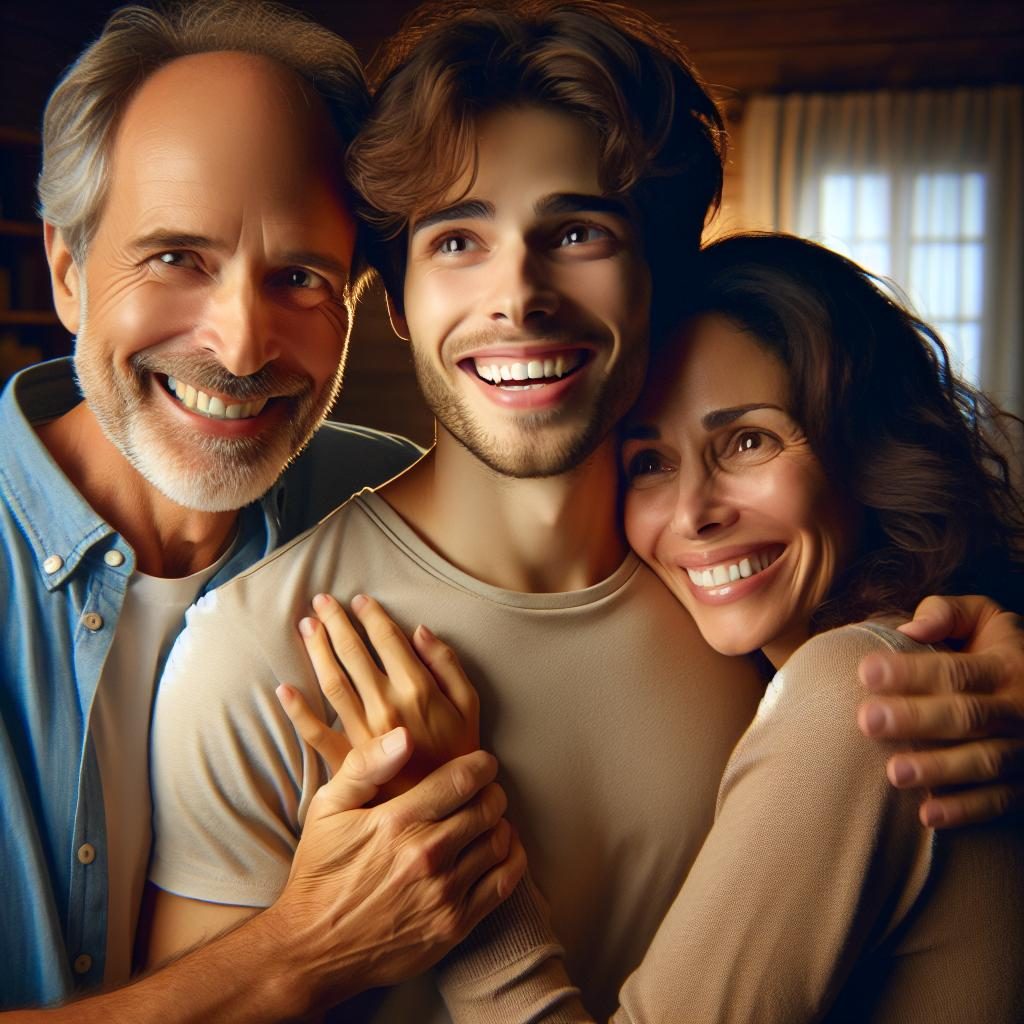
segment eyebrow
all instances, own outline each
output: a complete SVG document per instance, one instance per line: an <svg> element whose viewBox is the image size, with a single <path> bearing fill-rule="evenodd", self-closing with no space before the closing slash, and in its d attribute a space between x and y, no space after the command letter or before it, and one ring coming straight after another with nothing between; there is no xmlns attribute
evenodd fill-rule
<svg viewBox="0 0 1024 1024"><path fill-rule="evenodd" d="M131 243L136 250L164 250L191 249L206 251L223 247L223 243L209 236L190 234L165 230L158 230L139 237ZM281 254L276 262L301 265L347 278L350 270L348 265L326 254L310 250L291 250Z"/></svg>
<svg viewBox="0 0 1024 1024"><path fill-rule="evenodd" d="M191 249L208 250L218 247L218 241L210 237L196 234L189 234L162 229L158 229L133 240L132 246L137 249Z"/></svg>
<svg viewBox="0 0 1024 1024"><path fill-rule="evenodd" d="M621 199L591 194L556 193L540 199L534 206L534 212L539 216L548 216L569 213L600 212L615 215L627 220L633 220L628 204ZM419 231L437 224L462 219L493 219L497 213L494 204L483 200L466 200L425 215L413 224L410 234L414 235Z"/></svg>
<svg viewBox="0 0 1024 1024"><path fill-rule="evenodd" d="M713 430L729 424L740 418L747 413L759 409L773 409L788 415L787 411L780 406L770 403L751 403L746 405L713 410L702 417L701 423L705 430ZM627 429L624 434L624 440L658 440L661 434L656 427L646 424L638 424Z"/></svg>

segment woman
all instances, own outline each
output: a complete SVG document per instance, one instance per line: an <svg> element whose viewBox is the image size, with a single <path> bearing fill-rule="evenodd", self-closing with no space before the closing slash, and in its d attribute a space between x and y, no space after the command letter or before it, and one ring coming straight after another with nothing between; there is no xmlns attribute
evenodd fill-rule
<svg viewBox="0 0 1024 1024"><path fill-rule="evenodd" d="M690 612L709 644L726 654L759 651L775 673L753 724L738 744L723 776L714 827L641 965L625 984L615 1021L1016 1021L1024 1003L1024 844L1012 826L940 834L919 826L915 798L885 786L880 769L888 752L853 729L859 658L872 650L915 648L897 628L923 594L981 591L1018 608L1023 503L988 432L1001 421L995 409L951 373L945 351L932 332L884 294L863 270L827 249L787 236L736 236L705 249L685 324L655 355L646 393L624 432L625 524L630 543ZM444 973L445 994L456 1021L590 1021L571 988L532 896L527 890L474 935ZM441 643L422 632L414 638L417 651L435 667L444 652ZM310 651L322 677L334 663L320 630ZM450 667L435 670L444 691L459 696L463 677ZM464 701L437 693L433 722ZM365 729L363 713L339 707L345 728Z"/></svg>

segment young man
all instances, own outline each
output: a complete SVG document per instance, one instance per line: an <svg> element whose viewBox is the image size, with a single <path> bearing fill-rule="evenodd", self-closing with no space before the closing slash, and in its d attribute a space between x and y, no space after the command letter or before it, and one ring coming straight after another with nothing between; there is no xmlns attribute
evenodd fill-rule
<svg viewBox="0 0 1024 1024"><path fill-rule="evenodd" d="M16 378L1 400L0 521L5 584L0 599L0 797L5 826L0 844L0 918L4 938L0 1007L47 1005L127 981L150 843L148 732L155 676L194 598L259 559L318 512L302 490L310 468L281 488L274 481L314 432L336 394L350 325L356 227L341 178L342 154L369 104L362 73L348 44L297 16L251 2L198 5L168 16L135 7L120 11L57 88L47 110L41 191L56 310L77 339L75 358L32 368ZM402 733L369 749L317 799L291 882L275 907L230 937L133 986L55 1012L73 1020L277 1020L424 968L497 903L521 869L491 834L505 804L487 756L452 765L401 800L352 813L409 755ZM380 482L409 461L411 447L368 431L325 432L318 453L334 472L335 501L370 479ZM400 904L418 928L397 935L391 919ZM423 860L441 849L444 864Z"/></svg>
<svg viewBox="0 0 1024 1024"><path fill-rule="evenodd" d="M297 736L273 693L279 682L295 683L313 702L317 687L294 628L316 593L377 596L405 628L425 621L455 646L480 691L485 746L496 751L513 781L509 801L589 1007L607 1014L625 975L637 963L708 830L722 766L756 706L760 687L749 666L713 656L680 608L626 549L618 524L616 451L610 430L636 397L646 368L649 298L664 321L721 182L720 122L684 57L650 24L595 4L527 5L520 11L483 11L420 26L395 45L410 58L384 83L371 121L351 152L350 173L381 233L395 240L381 255L397 330L410 339L418 378L438 421L437 446L416 466L375 494L360 495L314 530L198 605L162 681L153 725L157 842L151 877L161 889L151 953L158 960L265 907L285 882L309 801L324 777L322 765ZM444 1019L437 997L424 985L389 992L379 1014L394 1021Z"/></svg>

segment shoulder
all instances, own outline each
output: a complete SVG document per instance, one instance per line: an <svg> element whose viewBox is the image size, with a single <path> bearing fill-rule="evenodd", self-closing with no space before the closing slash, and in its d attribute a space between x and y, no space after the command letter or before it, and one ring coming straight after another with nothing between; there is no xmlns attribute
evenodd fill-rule
<svg viewBox="0 0 1024 1024"><path fill-rule="evenodd" d="M282 537L286 540L309 527L361 489L379 486L405 470L422 456L424 450L404 437L362 426L328 421L319 428L307 447L284 473L279 484L283 494L281 510Z"/></svg>
<svg viewBox="0 0 1024 1024"><path fill-rule="evenodd" d="M858 679L858 667L862 658L876 651L912 652L927 649L896 630L893 623L871 620L842 626L813 636L796 651L777 674L771 685L786 690L792 700L807 700L849 703L859 703L864 695Z"/></svg>

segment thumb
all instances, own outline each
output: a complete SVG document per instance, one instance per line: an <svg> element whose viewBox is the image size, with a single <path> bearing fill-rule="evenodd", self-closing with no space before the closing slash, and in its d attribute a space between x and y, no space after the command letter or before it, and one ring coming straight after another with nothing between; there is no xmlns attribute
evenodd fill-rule
<svg viewBox="0 0 1024 1024"><path fill-rule="evenodd" d="M319 802L328 812L339 812L363 806L377 795L380 787L393 779L409 760L414 746L407 728L399 727L381 736L366 740L352 748L336 773L322 788Z"/></svg>

